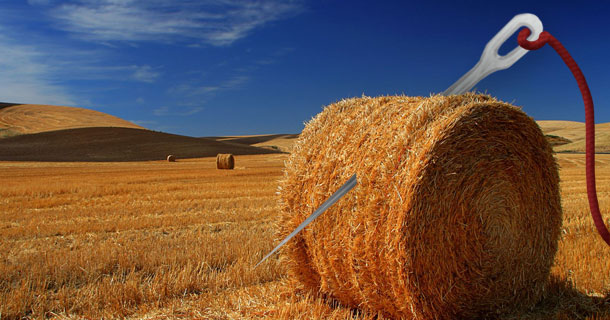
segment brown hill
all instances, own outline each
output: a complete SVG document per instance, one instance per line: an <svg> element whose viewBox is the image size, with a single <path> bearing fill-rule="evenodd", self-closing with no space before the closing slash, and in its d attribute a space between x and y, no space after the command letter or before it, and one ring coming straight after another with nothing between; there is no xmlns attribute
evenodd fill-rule
<svg viewBox="0 0 610 320"><path fill-rule="evenodd" d="M215 156L219 153L230 153L238 155L280 153L280 151L262 148L230 142L217 141L206 138L196 138L133 128L107 127L92 127L61 130L21 135L0 139L0 160L25 161L128 161L163 160L170 154L176 155L176 159Z"/></svg>
<svg viewBox="0 0 610 320"><path fill-rule="evenodd" d="M214 156L218 153L250 154L290 152L299 134L277 134L196 138L150 131L130 122L108 114L83 108L41 105L0 103L0 139L0 156L0 160L71 161L118 161L157 160L164 159L169 153L181 158ZM537 121L539 125L557 152L574 152L579 153L585 151L585 126L583 122L565 121ZM596 124L596 152L610 152L610 123Z"/></svg>
<svg viewBox="0 0 610 320"><path fill-rule="evenodd" d="M557 145L558 146L566 144L573 142L572 141L563 137L558 136L554 135L547 135L549 134L545 135L552 148L553 147L554 149Z"/></svg>
<svg viewBox="0 0 610 320"><path fill-rule="evenodd" d="M582 122L568 121L542 120L537 122L556 152L575 153L585 153L585 124ZM232 142L290 152L293 144L299 136L298 134L271 134L267 135L237 136L214 137L209 138L219 141ZM610 153L610 123L596 124L596 153Z"/></svg>
<svg viewBox="0 0 610 320"><path fill-rule="evenodd" d="M266 135L260 135L238 136L214 137L208 137L217 141L230 142L254 146L270 149L277 150L284 152L290 152L293 144L299 136L299 134L268 134Z"/></svg>
<svg viewBox="0 0 610 320"><path fill-rule="evenodd" d="M567 139L570 142L553 147L556 152L566 152L585 153L585 122L565 121L542 120L537 122L545 134ZM610 123L595 124L595 135L596 153L610 153Z"/></svg>
<svg viewBox="0 0 610 320"><path fill-rule="evenodd" d="M55 106L45 105L21 104L0 103L0 138L2 137L36 133L59 130L90 127L122 127L144 129L144 128L135 124L117 117L104 113L92 110L74 107Z"/></svg>

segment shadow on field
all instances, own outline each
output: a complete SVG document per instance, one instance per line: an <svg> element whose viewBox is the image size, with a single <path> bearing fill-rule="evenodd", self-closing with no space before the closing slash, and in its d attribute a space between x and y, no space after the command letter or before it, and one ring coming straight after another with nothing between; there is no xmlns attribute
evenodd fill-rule
<svg viewBox="0 0 610 320"><path fill-rule="evenodd" d="M1 109L13 106L20 105L22 104L18 103L12 103L0 102L0 109Z"/></svg>
<svg viewBox="0 0 610 320"><path fill-rule="evenodd" d="M258 144L261 143L276 139L297 139L299 136L299 134L271 134L267 135L261 135L242 137L205 137L211 139L218 141L231 142L248 145Z"/></svg>
<svg viewBox="0 0 610 320"><path fill-rule="evenodd" d="M135 161L164 160L170 154L175 155L177 159L209 157L214 157L219 153L230 153L236 155L271 154L284 152L278 150L274 150L226 141L217 141L207 138L197 138L135 128L113 127L85 127L19 135L0 139L0 161L89 161L93 162L116 161Z"/></svg>
<svg viewBox="0 0 610 320"><path fill-rule="evenodd" d="M606 319L610 318L610 293L603 296L592 296L580 291L575 288L571 282L554 277L551 277L546 296L537 306L536 309L524 314L523 313L508 317L507 319Z"/></svg>

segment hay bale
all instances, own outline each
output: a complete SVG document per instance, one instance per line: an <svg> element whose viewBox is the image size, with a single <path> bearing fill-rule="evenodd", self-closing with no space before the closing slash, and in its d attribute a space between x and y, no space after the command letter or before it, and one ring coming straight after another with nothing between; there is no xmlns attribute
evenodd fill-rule
<svg viewBox="0 0 610 320"><path fill-rule="evenodd" d="M216 165L217 163L217 169L234 169L235 162L234 160L234 156L231 154L217 154Z"/></svg>
<svg viewBox="0 0 610 320"><path fill-rule="evenodd" d="M285 175L279 187L281 216L278 226L278 237L284 238L346 181L353 173L357 173L359 182L355 188L284 246L289 273L307 288L338 300L343 304L382 313L389 317L422 319L439 318L485 317L510 310L533 307L541 298L557 248L562 217L557 166L548 142L536 123L519 109L485 95L466 95L421 97L393 96L373 98L366 97L344 100L329 106L306 125L286 164Z"/></svg>
<svg viewBox="0 0 610 320"><path fill-rule="evenodd" d="M175 162L176 160L175 156L173 155L168 155L167 157L167 161L170 162Z"/></svg>

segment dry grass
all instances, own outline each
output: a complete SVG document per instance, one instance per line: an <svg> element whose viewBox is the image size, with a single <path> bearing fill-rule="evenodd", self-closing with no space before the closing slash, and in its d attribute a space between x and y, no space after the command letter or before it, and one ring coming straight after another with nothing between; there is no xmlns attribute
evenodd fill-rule
<svg viewBox="0 0 610 320"><path fill-rule="evenodd" d="M270 224L275 215L274 195L277 177L281 170L281 161L270 158L252 157L241 170L217 171L213 159L183 160L169 167L161 162L80 164L76 163L2 163L0 171L0 199L3 210L0 216L0 311L3 317L42 316L50 312L100 316L128 316L137 310L143 312L167 305L169 301L203 293L211 294L262 283L278 278L282 274L275 264L255 270L249 269L264 250L272 249Z"/></svg>
<svg viewBox="0 0 610 320"><path fill-rule="evenodd" d="M217 169L234 169L235 165L235 160L233 155L231 154L218 154L216 160Z"/></svg>
<svg viewBox="0 0 610 320"><path fill-rule="evenodd" d="M259 135L237 136L215 137L210 137L218 141L230 142L249 145L263 148L267 148L284 152L290 152L294 143L299 135L297 134L269 134L267 135Z"/></svg>
<svg viewBox="0 0 610 320"><path fill-rule="evenodd" d="M554 147L554 150L558 152L572 152L585 153L585 122L565 121L543 120L537 122L545 134L554 135L567 139L571 142ZM606 153L610 152L610 123L595 124L596 137L595 140L596 148L596 152L601 152Z"/></svg>
<svg viewBox="0 0 610 320"><path fill-rule="evenodd" d="M147 130L131 128L107 127L82 128L61 130L16 136L0 139L0 161L112 161L141 161L166 159L168 154L172 154L181 159L190 158L210 157L220 153L230 153L238 155L243 155L280 153L280 151L267 149L204 138L197 138Z"/></svg>
<svg viewBox="0 0 610 320"><path fill-rule="evenodd" d="M12 132L12 135L37 133L58 130L91 127L122 127L144 129L142 127L130 122L111 115L96 111L82 108L44 105L22 104L24 105L16 105L0 108L0 130L6 130Z"/></svg>
<svg viewBox="0 0 610 320"><path fill-rule="evenodd" d="M241 319L272 318L295 319L373 319L373 315L342 307L295 290L278 258L273 257L255 270L250 268L275 245L273 223L278 217L275 193L287 155L241 156L236 170L215 170L215 158L183 160L168 167L164 161L125 163L46 163L0 162L0 312L3 319L52 317L57 318L97 318L192 319ZM503 318L549 319L600 318L610 315L610 252L595 232L588 210L584 180L584 155L560 155L559 159L564 219L562 236L552 271L555 282L536 311L525 314L507 315ZM597 173L600 203L605 219L610 219L610 155L598 155Z"/></svg>
<svg viewBox="0 0 610 320"><path fill-rule="evenodd" d="M442 319L486 317L518 308L529 309L540 300L557 247L561 224L559 178L551 148L536 123L519 109L486 96L470 94L463 95L420 97L395 96L346 99L327 107L306 125L287 164L286 177L281 183L282 236L286 236L353 174L357 172L359 183L356 188L319 218L319 222L305 230L287 245L286 251L291 258L290 273L313 291L327 294L347 305L383 313L394 318Z"/></svg>

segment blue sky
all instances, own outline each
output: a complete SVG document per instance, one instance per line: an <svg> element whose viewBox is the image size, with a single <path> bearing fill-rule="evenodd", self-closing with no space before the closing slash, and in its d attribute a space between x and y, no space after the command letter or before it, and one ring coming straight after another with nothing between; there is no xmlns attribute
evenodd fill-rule
<svg viewBox="0 0 610 320"><path fill-rule="evenodd" d="M78 106L101 111L132 121L151 129L193 136L234 135L301 132L304 123L321 111L323 106L347 97L395 94L420 95L442 92L477 62L486 43L516 14L528 12L538 16L546 29L565 45L582 69L590 86L596 106L596 123L610 122L610 1L464 1L459 4L453 1L281 1L275 0L247 1L75 0L69 1L49 0L7 1L0 1L0 101ZM580 92L569 71L549 46L530 52L509 69L494 73L477 85L477 89L519 106L537 120L585 120ZM501 51L508 52L516 43L516 35Z"/></svg>

